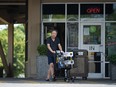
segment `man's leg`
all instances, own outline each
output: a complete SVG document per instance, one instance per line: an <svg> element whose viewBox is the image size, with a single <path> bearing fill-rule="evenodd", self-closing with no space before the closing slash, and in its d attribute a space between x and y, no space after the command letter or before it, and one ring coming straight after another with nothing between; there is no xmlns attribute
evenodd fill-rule
<svg viewBox="0 0 116 87"><path fill-rule="evenodd" d="M50 79L51 74L50 65L49 66L47 78L48 79Z"/></svg>
<svg viewBox="0 0 116 87"><path fill-rule="evenodd" d="M50 63L50 67L51 75L54 76L54 64L52 63Z"/></svg>
<svg viewBox="0 0 116 87"><path fill-rule="evenodd" d="M51 57L48 56L48 61L49 67L47 76L46 80L49 80L51 75L51 61L52 61Z"/></svg>

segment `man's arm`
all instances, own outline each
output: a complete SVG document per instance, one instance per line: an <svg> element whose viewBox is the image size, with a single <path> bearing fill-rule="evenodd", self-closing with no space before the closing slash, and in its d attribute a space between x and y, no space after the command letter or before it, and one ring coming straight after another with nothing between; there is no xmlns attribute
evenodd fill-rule
<svg viewBox="0 0 116 87"><path fill-rule="evenodd" d="M62 48L61 44L58 44L58 47L60 51L63 51Z"/></svg>
<svg viewBox="0 0 116 87"><path fill-rule="evenodd" d="M47 46L48 50L49 50L53 53L55 53L55 50L54 52L50 46L50 44L47 44Z"/></svg>

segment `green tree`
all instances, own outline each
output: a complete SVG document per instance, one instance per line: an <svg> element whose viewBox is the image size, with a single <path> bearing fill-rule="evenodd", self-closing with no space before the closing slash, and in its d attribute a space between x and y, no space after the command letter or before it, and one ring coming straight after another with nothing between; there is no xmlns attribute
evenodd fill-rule
<svg viewBox="0 0 116 87"><path fill-rule="evenodd" d="M8 51L7 53L8 49L8 34L7 29L4 29L0 31L0 37L1 43L3 47L4 52L7 58ZM3 65L0 57L0 66L4 66Z"/></svg>
<svg viewBox="0 0 116 87"><path fill-rule="evenodd" d="M14 73L17 78L20 74L24 74L25 66L25 34L24 30L25 32L24 27L23 25L18 25L20 26L15 27L14 32Z"/></svg>
<svg viewBox="0 0 116 87"><path fill-rule="evenodd" d="M25 66L25 32L24 27L22 24L17 26L14 28L14 62L13 60L14 64L14 70L13 68L14 72L15 77L18 77L22 74L24 74ZM2 45L7 59L8 49L8 30L6 29L4 29L0 31L0 39L2 43ZM0 65L2 65L1 62Z"/></svg>

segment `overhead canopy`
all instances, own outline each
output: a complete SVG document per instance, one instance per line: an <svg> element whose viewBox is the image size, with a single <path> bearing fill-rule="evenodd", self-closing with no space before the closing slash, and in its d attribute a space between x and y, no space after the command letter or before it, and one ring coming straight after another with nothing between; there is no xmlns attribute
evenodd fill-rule
<svg viewBox="0 0 116 87"><path fill-rule="evenodd" d="M0 0L0 24L15 23L25 23L26 21L26 0Z"/></svg>

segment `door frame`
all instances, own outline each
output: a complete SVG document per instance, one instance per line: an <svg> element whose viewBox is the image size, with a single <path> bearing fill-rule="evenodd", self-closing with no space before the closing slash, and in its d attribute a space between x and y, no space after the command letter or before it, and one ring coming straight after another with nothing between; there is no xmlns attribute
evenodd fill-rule
<svg viewBox="0 0 116 87"><path fill-rule="evenodd" d="M84 25L101 25L101 44L100 44L99 52L101 52L101 73L90 73L88 74L88 78L105 78L105 55L104 54L105 54L105 24L103 22L82 22L80 23L80 28L79 28L79 49L82 49L86 47L83 47L83 27ZM88 50L89 52L92 52L92 51ZM94 46L97 46L97 45L94 45ZM88 47L89 45L87 45ZM88 49L88 48L87 48ZM93 52L94 52L94 51ZM89 61L90 62L90 61Z"/></svg>

